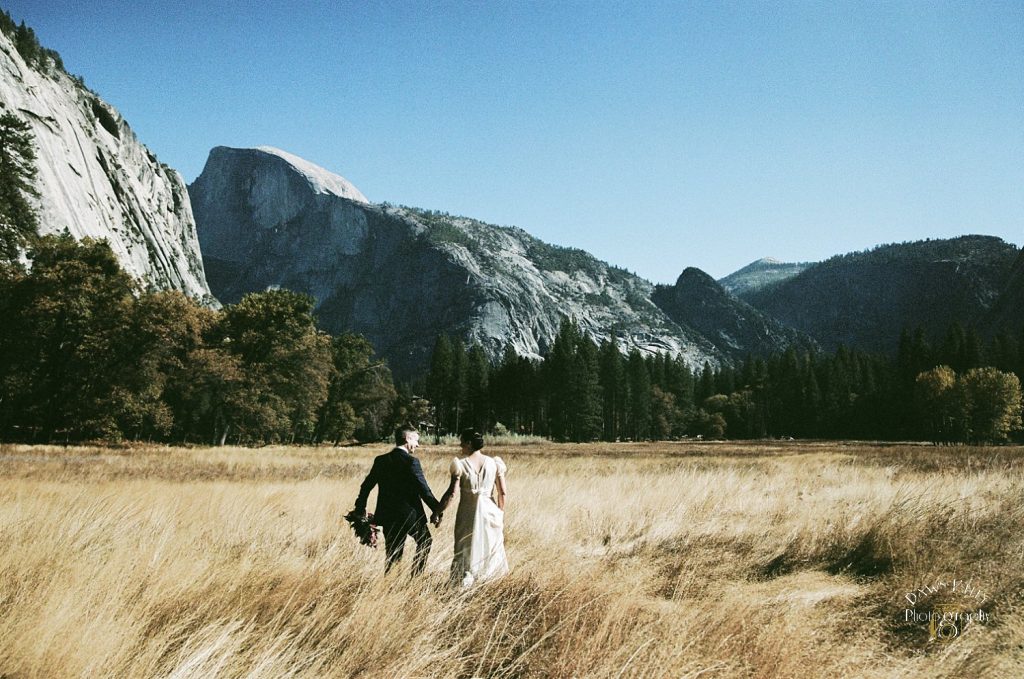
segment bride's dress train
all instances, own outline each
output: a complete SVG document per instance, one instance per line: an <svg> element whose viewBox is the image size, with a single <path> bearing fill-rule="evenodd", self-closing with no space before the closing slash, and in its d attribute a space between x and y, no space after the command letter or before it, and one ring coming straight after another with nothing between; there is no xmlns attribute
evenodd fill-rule
<svg viewBox="0 0 1024 679"><path fill-rule="evenodd" d="M484 462L478 472L465 458L454 458L450 467L450 475L459 477L460 496L455 523L455 543L451 577L464 586L506 574L509 570L504 547L503 530L504 513L493 500L492 496L497 478L505 475L506 465L500 458L485 456Z"/></svg>

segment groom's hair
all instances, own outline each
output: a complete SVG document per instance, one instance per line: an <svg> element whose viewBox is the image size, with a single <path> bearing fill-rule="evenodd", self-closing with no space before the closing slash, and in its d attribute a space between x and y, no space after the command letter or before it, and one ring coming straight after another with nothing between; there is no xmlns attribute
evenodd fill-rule
<svg viewBox="0 0 1024 679"><path fill-rule="evenodd" d="M400 446L407 443L407 434L417 432L417 429L411 425L403 425L395 429L395 444Z"/></svg>

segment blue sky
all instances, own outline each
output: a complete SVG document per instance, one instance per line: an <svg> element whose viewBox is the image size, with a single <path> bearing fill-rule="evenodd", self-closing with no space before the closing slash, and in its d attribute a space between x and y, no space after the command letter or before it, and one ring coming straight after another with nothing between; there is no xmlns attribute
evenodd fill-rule
<svg viewBox="0 0 1024 679"><path fill-rule="evenodd" d="M578 247L657 282L672 282L686 266L697 266L719 278L761 256L804 262L888 242L986 232L1020 245L1024 234L1024 2L512 2L148 2L0 0L0 6L35 29L44 45L60 51L67 67L122 112L144 143L191 182L199 173L212 146L278 146L347 177L372 200L430 208L520 227L549 242Z"/></svg>

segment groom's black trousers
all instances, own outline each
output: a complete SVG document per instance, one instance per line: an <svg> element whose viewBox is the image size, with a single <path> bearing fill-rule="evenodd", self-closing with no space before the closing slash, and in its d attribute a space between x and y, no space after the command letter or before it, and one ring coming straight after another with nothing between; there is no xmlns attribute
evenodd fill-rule
<svg viewBox="0 0 1024 679"><path fill-rule="evenodd" d="M382 527L385 544L386 561L385 572L389 572L393 565L399 561L403 555L407 537L412 536L416 543L416 552L412 565L412 575L418 575L424 570L432 545L432 541L426 517L419 517L411 521L394 525L390 525Z"/></svg>

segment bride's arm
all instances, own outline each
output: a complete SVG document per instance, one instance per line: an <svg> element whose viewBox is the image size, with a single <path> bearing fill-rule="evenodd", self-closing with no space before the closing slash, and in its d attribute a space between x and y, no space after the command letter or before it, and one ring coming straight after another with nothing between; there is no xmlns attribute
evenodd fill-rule
<svg viewBox="0 0 1024 679"><path fill-rule="evenodd" d="M504 512L507 492L507 483L505 477L502 475L498 475L496 479L497 496L496 501L499 508Z"/></svg>
<svg viewBox="0 0 1024 679"><path fill-rule="evenodd" d="M440 500L439 505L438 513L443 513L453 497L459 477L453 474L450 479L450 483Z"/></svg>

